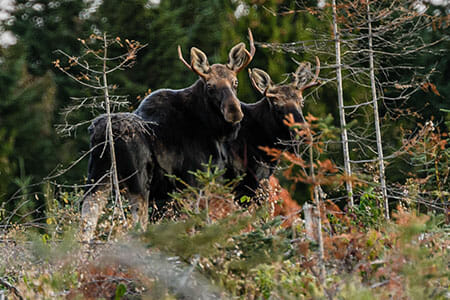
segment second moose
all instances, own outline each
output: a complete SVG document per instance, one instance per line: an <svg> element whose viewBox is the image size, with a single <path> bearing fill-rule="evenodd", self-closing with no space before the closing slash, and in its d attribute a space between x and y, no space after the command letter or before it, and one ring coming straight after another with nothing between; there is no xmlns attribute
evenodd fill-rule
<svg viewBox="0 0 450 300"><path fill-rule="evenodd" d="M275 85L268 74L262 70L258 69L248 70L253 85L264 97L254 104L241 103L241 107L244 115L238 136L235 140L227 142L227 152L230 156L228 160L231 164L227 165L227 175L229 179L235 178L239 175L245 175L235 190L235 194L238 200L245 195L250 197L254 195L262 179L268 179L273 173L278 162L273 160L261 147L266 147L281 150L288 149L285 142L292 139L290 129L284 122L287 115L291 114L295 122L300 123L304 122L302 111L303 103L303 92L319 83L318 78L320 70L320 61L316 56L316 69L313 78L308 82L311 72L309 63L301 63L293 74L293 80L290 84Z"/></svg>

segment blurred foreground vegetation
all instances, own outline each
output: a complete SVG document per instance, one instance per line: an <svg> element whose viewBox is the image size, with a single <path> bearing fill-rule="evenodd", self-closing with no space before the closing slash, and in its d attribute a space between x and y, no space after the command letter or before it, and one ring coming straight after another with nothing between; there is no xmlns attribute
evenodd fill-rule
<svg viewBox="0 0 450 300"><path fill-rule="evenodd" d="M399 208L390 221L386 221L375 199L369 197L350 212L344 212L335 206L323 205L324 242L325 258L322 263L318 255L318 244L307 236L302 215L297 215L291 226L282 226L283 216L273 217L273 207L267 203L261 207L242 210L233 205L221 219L210 218L219 205L214 200L221 196L228 197L229 189L204 181L196 191L206 192L211 205L205 210L195 210L195 198L185 198L185 191L174 198L185 201L179 217L151 225L145 232L124 225L113 212L115 208L110 205L98 228L99 241L88 244L79 244L77 235L79 216L77 205L78 194L63 195L65 202L53 201L47 214L45 230L19 225L3 230L0 241L1 256L0 261L0 292L12 299L92 299L104 298L111 299L389 299L449 299L448 239L449 229L442 214L420 215L415 208ZM325 269L324 279L318 275L321 263Z"/></svg>

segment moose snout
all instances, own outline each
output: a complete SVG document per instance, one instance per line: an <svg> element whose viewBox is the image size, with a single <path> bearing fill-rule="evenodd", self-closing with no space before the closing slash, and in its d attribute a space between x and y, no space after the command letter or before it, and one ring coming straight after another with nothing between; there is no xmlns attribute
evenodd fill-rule
<svg viewBox="0 0 450 300"><path fill-rule="evenodd" d="M303 116L301 107L297 104L299 103L292 102L288 102L290 103L285 104L284 111L286 116L290 114L293 116L294 122L299 123L304 123L304 121L305 121Z"/></svg>
<svg viewBox="0 0 450 300"><path fill-rule="evenodd" d="M228 122L234 125L235 124L241 121L243 117L243 113L240 106L239 102L235 104L235 101L230 102L232 103L228 103L223 106L223 110L224 119Z"/></svg>
<svg viewBox="0 0 450 300"><path fill-rule="evenodd" d="M300 123L304 123L305 121L303 115L301 111L294 111L293 115L294 119L295 122Z"/></svg>

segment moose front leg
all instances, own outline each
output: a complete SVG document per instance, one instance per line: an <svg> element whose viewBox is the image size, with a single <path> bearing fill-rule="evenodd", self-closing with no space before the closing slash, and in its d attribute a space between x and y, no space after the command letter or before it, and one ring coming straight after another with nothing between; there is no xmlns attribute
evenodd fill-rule
<svg viewBox="0 0 450 300"><path fill-rule="evenodd" d="M82 205L80 230L81 232L81 242L90 242L94 237L95 231L98 221L100 215L104 208L105 208L110 191L109 184L98 189L94 192L89 194L85 197Z"/></svg>

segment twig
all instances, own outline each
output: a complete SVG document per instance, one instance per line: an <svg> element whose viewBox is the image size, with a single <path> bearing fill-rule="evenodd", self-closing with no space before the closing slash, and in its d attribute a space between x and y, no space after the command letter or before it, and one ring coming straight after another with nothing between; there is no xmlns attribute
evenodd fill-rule
<svg viewBox="0 0 450 300"><path fill-rule="evenodd" d="M8 282L4 279L0 277L0 284L1 284L6 287L13 292L16 296L18 298L21 300L23 300L24 299L21 294L19 290L13 285Z"/></svg>
<svg viewBox="0 0 450 300"><path fill-rule="evenodd" d="M372 289L377 288L385 285L389 283L390 281L391 280L387 280L377 283L374 284L369 287Z"/></svg>

